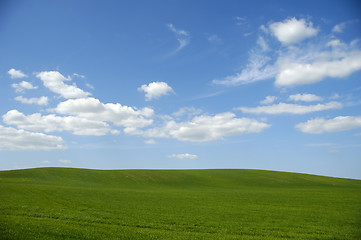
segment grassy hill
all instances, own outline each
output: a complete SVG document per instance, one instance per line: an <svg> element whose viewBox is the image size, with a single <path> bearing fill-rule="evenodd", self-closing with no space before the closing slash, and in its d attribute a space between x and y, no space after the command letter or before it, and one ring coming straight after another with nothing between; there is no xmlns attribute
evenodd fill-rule
<svg viewBox="0 0 361 240"><path fill-rule="evenodd" d="M361 181L292 173L255 170L96 170L61 168L40 168L0 172L0 239L7 239L268 239L361 239Z"/></svg>

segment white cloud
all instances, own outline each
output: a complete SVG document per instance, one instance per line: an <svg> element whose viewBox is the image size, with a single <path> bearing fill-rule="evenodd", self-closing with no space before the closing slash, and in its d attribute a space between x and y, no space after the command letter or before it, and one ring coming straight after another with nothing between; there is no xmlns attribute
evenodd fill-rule
<svg viewBox="0 0 361 240"><path fill-rule="evenodd" d="M345 44L338 39L332 39L334 40L329 40L331 41L327 42L326 46L333 47L335 48L336 47L344 46Z"/></svg>
<svg viewBox="0 0 361 240"><path fill-rule="evenodd" d="M242 107L237 108L237 110L240 110L245 113L264 114L306 114L308 113L320 111L332 109L337 109L342 108L342 104L338 102L331 102L324 104L310 105L306 106L304 105L292 104L282 103L266 106L259 106L254 108Z"/></svg>
<svg viewBox="0 0 361 240"><path fill-rule="evenodd" d="M103 121L110 122L118 126L139 128L147 126L152 124L153 120L149 119L154 113L153 109L149 108L143 108L139 110L132 108L133 107L124 106L118 103L101 103L98 99L92 98L81 98L77 99L70 99L60 103L52 110L60 114L66 114L76 116L85 119L97 121Z"/></svg>
<svg viewBox="0 0 361 240"><path fill-rule="evenodd" d="M80 78L85 79L86 78L85 75L77 74L78 73L73 73L74 76Z"/></svg>
<svg viewBox="0 0 361 240"><path fill-rule="evenodd" d="M309 38L317 35L319 29L313 27L313 23L311 22L306 22L306 20L305 19L301 19L297 20L296 18L290 18L292 19L287 19L282 22L276 22L269 25L269 27L271 31L281 43L286 44L291 44L299 42L307 38Z"/></svg>
<svg viewBox="0 0 361 240"><path fill-rule="evenodd" d="M306 122L302 123L296 125L296 128L305 133L316 134L320 134L326 132L336 132L349 130L361 127L361 116L339 116L332 119L327 120L323 118L318 118L310 120Z"/></svg>
<svg viewBox="0 0 361 240"><path fill-rule="evenodd" d="M277 74L277 68L274 66L267 63L271 61L271 58L262 54L258 54L252 51L247 66L239 73L235 75L228 76L222 79L217 79L213 80L213 84L219 84L229 86L231 86L243 84L247 84L258 81L263 80L269 79L273 77Z"/></svg>
<svg viewBox="0 0 361 240"><path fill-rule="evenodd" d="M332 32L335 33L342 33L347 26L347 25L355 23L359 21L360 20L355 19L357 20L352 20L343 22L338 24L333 27Z"/></svg>
<svg viewBox="0 0 361 240"><path fill-rule="evenodd" d="M237 22L236 25L242 25L247 24L247 18L246 17L242 17L238 16L234 18Z"/></svg>
<svg viewBox="0 0 361 240"><path fill-rule="evenodd" d="M332 32L337 33L342 33L347 24L348 23L345 22L338 24L333 27Z"/></svg>
<svg viewBox="0 0 361 240"><path fill-rule="evenodd" d="M260 101L260 104L264 104L265 105L273 103L277 98L276 96L266 96L266 98L264 100Z"/></svg>
<svg viewBox="0 0 361 240"><path fill-rule="evenodd" d="M323 99L322 97L312 94L293 94L295 95L290 95L289 98L290 101L302 101L307 102L318 101L322 101Z"/></svg>
<svg viewBox="0 0 361 240"><path fill-rule="evenodd" d="M340 95L336 93L334 94L333 95L329 97L329 99L333 99L332 100L340 98Z"/></svg>
<svg viewBox="0 0 361 240"><path fill-rule="evenodd" d="M46 160L45 161L41 161L41 163L48 164L51 162Z"/></svg>
<svg viewBox="0 0 361 240"><path fill-rule="evenodd" d="M322 80L327 77L338 78L346 77L356 71L361 70L361 51L354 51L347 53L343 53L347 55L335 60L323 61L319 61L312 63L300 63L284 62L281 67L280 71L276 78L275 84L278 86L289 86L309 84L318 82Z"/></svg>
<svg viewBox="0 0 361 240"><path fill-rule="evenodd" d="M340 149L338 148L331 148L327 149L327 152L332 153L336 153L340 152Z"/></svg>
<svg viewBox="0 0 361 240"><path fill-rule="evenodd" d="M59 162L64 163L73 163L69 160L68 160L63 159L59 160Z"/></svg>
<svg viewBox="0 0 361 240"><path fill-rule="evenodd" d="M173 51L173 54L179 51L185 47L185 46L189 44L190 40L190 36L189 33L184 30L176 29L173 24L167 24L168 29L172 31L176 36L179 43L179 45L177 49Z"/></svg>
<svg viewBox="0 0 361 240"><path fill-rule="evenodd" d="M17 110L12 110L3 115L3 120L6 124L10 125L14 125L19 128L34 131L51 132L70 131L76 135L92 135L99 136L104 135L110 133L117 133L117 130L112 130L107 123L99 121L90 120L82 118L70 116L64 117L57 116L53 114L44 116L38 113L33 114L29 115L25 115Z"/></svg>
<svg viewBox="0 0 361 240"><path fill-rule="evenodd" d="M185 159L194 159L198 158L198 156L194 154L184 153L186 154L173 154L168 156L168 158L172 158Z"/></svg>
<svg viewBox="0 0 361 240"><path fill-rule="evenodd" d="M61 149L65 149L64 142L62 138L56 136L46 135L42 133L38 133L22 130L18 130L14 128L10 127L5 127L0 125L0 150L42 150Z"/></svg>
<svg viewBox="0 0 361 240"><path fill-rule="evenodd" d="M269 24L267 28L263 25L260 28L258 39L255 45L250 51L250 56L246 65L241 71L223 78L215 79L212 82L216 84L231 86L246 84L269 79L275 79L275 85L281 87L292 87L298 85L310 84L319 82L326 78L344 78L361 69L361 52L359 48L358 40L353 40L348 44L339 39L335 39L334 35L325 35L315 38L314 41L308 41L301 44L293 45L291 44L299 42L306 38L318 35L319 29L312 26L312 22L309 22L304 19L289 18L281 22ZM276 36L282 43L288 46L272 45L272 43L267 37L271 33Z"/></svg>
<svg viewBox="0 0 361 240"><path fill-rule="evenodd" d="M155 144L156 144L156 141L153 139L148 139L144 141L145 143L150 145Z"/></svg>
<svg viewBox="0 0 361 240"><path fill-rule="evenodd" d="M91 89L95 89L94 86L88 83L86 83L86 86Z"/></svg>
<svg viewBox="0 0 361 240"><path fill-rule="evenodd" d="M16 98L15 96L15 100L21 102L25 104L29 104L44 105L48 105L48 97L43 96L39 98L25 98L21 96L17 96Z"/></svg>
<svg viewBox="0 0 361 240"><path fill-rule="evenodd" d="M215 35L212 35L207 38L207 39L210 43L219 44L223 41L222 40L219 36Z"/></svg>
<svg viewBox="0 0 361 240"><path fill-rule="evenodd" d="M201 114L203 111L201 109L197 109L193 107L185 107L181 108L177 111L171 114L176 117L180 117L186 115L189 117Z"/></svg>
<svg viewBox="0 0 361 240"><path fill-rule="evenodd" d="M30 83L26 81L23 81L19 83L13 83L11 86L16 89L14 90L17 92L24 92L24 90L31 90L39 88L36 86L34 86Z"/></svg>
<svg viewBox="0 0 361 240"><path fill-rule="evenodd" d="M152 82L147 85L145 84L138 88L138 91L142 91L146 93L146 101L149 101L153 99L156 99L163 95L167 95L174 92L173 90L167 83L163 82Z"/></svg>
<svg viewBox="0 0 361 240"><path fill-rule="evenodd" d="M263 32L264 33L268 34L269 33L269 29L266 27L264 27L266 26L262 24L259 28L259 30Z"/></svg>
<svg viewBox="0 0 361 240"><path fill-rule="evenodd" d="M143 135L144 137L161 138L174 138L181 141L202 142L212 141L221 139L227 136L232 136L241 135L245 133L258 133L271 126L253 119L245 118L235 118L235 114L228 112L211 116L207 115L203 115L195 117L190 121L182 122L178 123L172 120L167 122L163 127L157 128L153 128L143 131L135 129L130 129L125 133L132 134Z"/></svg>
<svg viewBox="0 0 361 240"><path fill-rule="evenodd" d="M263 38L265 37L259 36L257 40L257 44L261 47L262 51L265 51L263 52L270 50L270 49L265 39Z"/></svg>
<svg viewBox="0 0 361 240"><path fill-rule="evenodd" d="M12 79L20 78L24 78L28 76L25 74L20 70L16 70L13 68L9 70L8 73Z"/></svg>
<svg viewBox="0 0 361 240"><path fill-rule="evenodd" d="M59 94L63 97L68 99L69 98L83 98L88 96L91 95L91 94L82 90L78 88L74 82L73 85L68 85L63 82L66 81L70 81L70 77L67 78L63 76L63 75L56 71L46 71L38 73L37 72L36 76L43 81L44 86L46 87L53 92Z"/></svg>

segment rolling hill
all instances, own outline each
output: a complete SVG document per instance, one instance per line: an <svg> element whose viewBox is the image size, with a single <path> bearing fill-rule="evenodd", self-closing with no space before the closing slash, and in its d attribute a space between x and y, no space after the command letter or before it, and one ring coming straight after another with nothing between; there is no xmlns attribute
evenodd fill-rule
<svg viewBox="0 0 361 240"><path fill-rule="evenodd" d="M294 173L257 170L98 170L63 168L38 168L32 169L5 171L0 171L0 239L7 239L335 239L361 239L361 181Z"/></svg>

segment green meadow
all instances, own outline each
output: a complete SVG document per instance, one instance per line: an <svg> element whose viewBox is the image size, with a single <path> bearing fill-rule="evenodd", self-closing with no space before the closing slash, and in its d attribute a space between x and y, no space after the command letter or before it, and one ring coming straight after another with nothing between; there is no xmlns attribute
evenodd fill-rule
<svg viewBox="0 0 361 240"><path fill-rule="evenodd" d="M36 169L0 171L0 239L7 239L229 239L327 239L331 240L361 239L361 181L302 174L256 170L96 170L61 168L40 168Z"/></svg>

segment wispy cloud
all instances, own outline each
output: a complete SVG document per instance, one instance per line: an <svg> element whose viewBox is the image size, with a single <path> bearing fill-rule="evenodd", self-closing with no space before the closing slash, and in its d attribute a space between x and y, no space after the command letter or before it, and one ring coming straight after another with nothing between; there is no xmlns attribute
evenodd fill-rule
<svg viewBox="0 0 361 240"><path fill-rule="evenodd" d="M235 16L237 17L234 17L235 22L236 20L236 25L242 25L247 24L247 18L245 17Z"/></svg>
<svg viewBox="0 0 361 240"><path fill-rule="evenodd" d="M156 141L153 139L148 139L144 141L145 143L151 145L156 144Z"/></svg>
<svg viewBox="0 0 361 240"><path fill-rule="evenodd" d="M198 156L194 154L184 153L186 154L173 154L168 156L168 158L172 158L185 159L194 159L198 158Z"/></svg>
<svg viewBox="0 0 361 240"><path fill-rule="evenodd" d="M357 18L356 20L352 20L343 22L338 24L333 27L332 32L335 33L342 33L347 26L348 25L359 22L359 21Z"/></svg>
<svg viewBox="0 0 361 240"><path fill-rule="evenodd" d="M272 59L269 57L259 53L252 51L250 54L249 62L245 68L241 72L234 75L231 75L221 79L217 79L213 80L213 83L222 85L231 86L245 84L247 84L258 81L272 78L277 75L277 70L275 66L268 64Z"/></svg>
<svg viewBox="0 0 361 240"><path fill-rule="evenodd" d="M223 41L222 40L218 35L212 35L207 38L207 39L210 43L219 44Z"/></svg>
<svg viewBox="0 0 361 240"><path fill-rule="evenodd" d="M313 112L328 110L333 109L338 109L342 108L342 104L338 102L330 102L325 104L309 105L303 105L295 104L281 103L265 106L260 106L252 108L246 107L242 107L236 108L236 110L240 110L245 113L262 114L305 114Z"/></svg>
<svg viewBox="0 0 361 240"><path fill-rule="evenodd" d="M201 114L203 111L201 109L197 109L193 107L185 107L181 108L177 111L171 114L176 117L180 117L185 115L189 117L190 117Z"/></svg>
<svg viewBox="0 0 361 240"><path fill-rule="evenodd" d="M59 162L67 164L68 163L73 163L69 160L62 159L60 160L59 161Z"/></svg>
<svg viewBox="0 0 361 240"><path fill-rule="evenodd" d="M171 53L174 54L178 52L190 43L190 35L187 31L175 28L176 27L172 24L167 24L168 29L172 31L175 35L179 44L179 46Z"/></svg>
<svg viewBox="0 0 361 240"><path fill-rule="evenodd" d="M86 78L85 75L77 74L78 73L73 73L74 76L80 78L85 79Z"/></svg>

